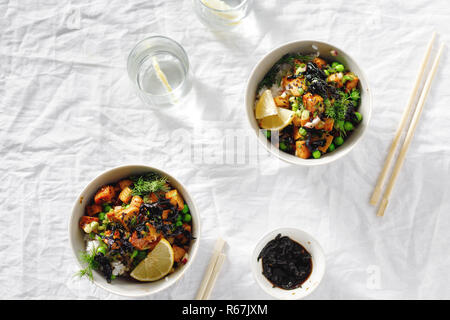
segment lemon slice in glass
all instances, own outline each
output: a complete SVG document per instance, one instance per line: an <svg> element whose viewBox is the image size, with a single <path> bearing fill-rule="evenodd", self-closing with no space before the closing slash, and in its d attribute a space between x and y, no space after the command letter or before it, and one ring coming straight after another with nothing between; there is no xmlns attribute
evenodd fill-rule
<svg viewBox="0 0 450 320"><path fill-rule="evenodd" d="M137 265L130 275L135 279L139 281L155 281L160 279L167 275L171 270L173 266L174 260L174 253L172 247L168 241L162 238L152 251L148 254L146 258Z"/></svg>
<svg viewBox="0 0 450 320"><path fill-rule="evenodd" d="M236 9L234 12L232 7L231 7L225 2L221 0L201 0L204 5L210 8L215 10L219 10L219 12L215 12L213 13L227 20L230 20L231 24L231 25L240 23L240 21L235 21L241 18L242 18L240 13Z"/></svg>
<svg viewBox="0 0 450 320"><path fill-rule="evenodd" d="M255 111L255 115L256 119L262 119L266 117L278 115L278 108L275 103L272 94L270 90L265 90L258 101L256 105Z"/></svg>
<svg viewBox="0 0 450 320"><path fill-rule="evenodd" d="M170 92L173 90L168 82L166 75L163 73L156 58L157 57L152 57L152 63L158 78L163 84L166 88L168 92Z"/></svg>
<svg viewBox="0 0 450 320"><path fill-rule="evenodd" d="M264 118L260 121L260 125L263 129L272 130L281 130L290 124L294 118L295 112L291 110L282 108L278 108L278 113L277 115L269 116Z"/></svg>

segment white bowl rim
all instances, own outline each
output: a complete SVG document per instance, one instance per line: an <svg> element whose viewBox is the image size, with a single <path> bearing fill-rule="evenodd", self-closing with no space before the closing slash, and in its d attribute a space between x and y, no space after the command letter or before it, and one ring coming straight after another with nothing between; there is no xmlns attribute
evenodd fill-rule
<svg viewBox="0 0 450 320"><path fill-rule="evenodd" d="M251 266L253 277L263 291L274 298L284 300L301 300L315 291L320 284L324 276L326 268L326 260L324 250L318 241L310 234L300 229L291 227L280 227L264 234L255 244L251 258ZM262 267L260 266L261 262L257 261L257 258L260 253L258 249L262 249L269 241L273 239L280 233L284 237L288 231L294 234L301 234L305 237L313 244L319 254L317 255L310 254L314 257L322 254L323 262L320 269L313 267L313 273L317 270L319 276L318 279L318 283L306 292L295 296L290 296L287 299L276 294L274 290L270 289L262 284L256 273L261 271ZM292 239L305 247L306 245L295 239ZM297 289L297 292L303 292L298 288L293 290L288 290L293 292Z"/></svg>
<svg viewBox="0 0 450 320"><path fill-rule="evenodd" d="M372 115L372 93L368 79L360 66L352 56L345 51L331 43L319 40L303 39L286 42L272 49L262 57L260 59L253 68L247 80L245 93L244 102L248 123L251 128L251 130L255 132L257 140L263 145L263 147L276 157L288 163L303 166L313 166L327 164L342 158L350 152L363 138L369 126ZM310 42L317 43L331 47L339 53L342 53L356 64L359 70L358 75L360 79L364 79L364 81L367 85L367 94L368 116L364 117L365 125L361 130L359 137L350 145L334 151L335 156L331 157L325 157L318 159L302 159L281 151L271 144L266 144L258 137L258 133L252 125L250 120L254 118L253 104L250 109L247 103L247 98L249 94L249 88L250 80L265 59L276 51L289 46L297 44L307 43Z"/></svg>
<svg viewBox="0 0 450 320"><path fill-rule="evenodd" d="M183 268L182 272L178 273L173 279L169 285L156 289L152 292L134 293L127 293L107 287L95 280L91 281L92 283L108 292L122 296L136 298L149 296L168 289L181 279L182 277L191 266L197 254L200 243L201 227L200 216L193 198L189 193L189 197L193 205L189 207L192 214L192 211L196 217L196 226L195 230L197 236L193 245L191 245L188 262ZM85 191L90 187L92 183L101 177L115 170L120 169L138 167L150 171L154 170L164 174L171 180L176 181L188 194L186 186L177 179L166 171L162 169L144 164L123 164L103 171L88 182L83 189L78 195L74 203L68 225L68 232L70 245L75 258L80 268L83 268L76 251L72 239L72 232L71 227L74 222L74 214L77 204Z"/></svg>

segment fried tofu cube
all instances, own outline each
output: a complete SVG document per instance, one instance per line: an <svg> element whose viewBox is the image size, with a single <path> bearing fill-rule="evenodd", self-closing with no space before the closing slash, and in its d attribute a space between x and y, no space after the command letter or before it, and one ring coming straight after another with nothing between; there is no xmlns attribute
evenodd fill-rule
<svg viewBox="0 0 450 320"><path fill-rule="evenodd" d="M126 187L120 192L119 197L119 199L124 203L128 204L130 201L132 197L132 189L130 187Z"/></svg>
<svg viewBox="0 0 450 320"><path fill-rule="evenodd" d="M322 153L326 153L326 152L331 144L333 140L334 137L332 135L328 134L324 134L322 137L322 139L325 139L326 141L325 145L320 147L318 147L318 151L319 149Z"/></svg>
<svg viewBox="0 0 450 320"><path fill-rule="evenodd" d="M115 192L114 187L113 187L109 185L101 188L96 194L94 198L94 200L95 204L99 204L112 202L115 196Z"/></svg>
<svg viewBox="0 0 450 320"><path fill-rule="evenodd" d="M303 98L302 96L303 103L306 108L310 113L314 113L316 111L322 106L323 106L323 99L320 95L314 94L308 92L307 94L303 95Z"/></svg>
<svg viewBox="0 0 450 320"><path fill-rule="evenodd" d="M139 208L133 206L129 206L131 207L125 208L115 209L106 214L108 220L118 223L122 224L127 231L129 231L129 226L130 222L133 218L133 217L137 215L139 211Z"/></svg>
<svg viewBox="0 0 450 320"><path fill-rule="evenodd" d="M333 129L334 123L334 119L330 118L326 118L325 121L324 130L327 131L332 131Z"/></svg>
<svg viewBox="0 0 450 320"><path fill-rule="evenodd" d="M324 60L318 57L317 57L312 60L312 61L315 65L316 64L319 69L323 69L327 64L328 63Z"/></svg>
<svg viewBox="0 0 450 320"><path fill-rule="evenodd" d="M131 201L130 206L137 207L135 208L140 208L141 204L143 203L143 199L139 196L133 196L132 200Z"/></svg>
<svg viewBox="0 0 450 320"><path fill-rule="evenodd" d="M153 225L149 224L147 224L149 231L147 235L141 238L139 238L136 231L134 231L129 241L133 246L139 250L143 250L152 249L155 247L158 242L161 236L156 230Z"/></svg>
<svg viewBox="0 0 450 320"><path fill-rule="evenodd" d="M276 106L285 108L289 108L290 107L289 100L285 97L283 98L282 96L278 96L274 98L274 99Z"/></svg>
<svg viewBox="0 0 450 320"><path fill-rule="evenodd" d="M162 215L163 216L161 216L163 220L164 220L168 219L169 213L172 211L170 210L163 210Z"/></svg>
<svg viewBox="0 0 450 320"><path fill-rule="evenodd" d="M176 246L178 245L173 245L174 257L174 261L176 262L180 262L182 258L183 258L186 253L186 252L183 248Z"/></svg>
<svg viewBox="0 0 450 320"><path fill-rule="evenodd" d="M126 187L130 187L133 183L132 181L128 179L124 179L124 180L119 181L118 185L119 185L120 190L122 190L126 188Z"/></svg>
<svg viewBox="0 0 450 320"><path fill-rule="evenodd" d="M101 212L103 210L101 205L94 204L86 207L86 213L88 216L92 216L96 215Z"/></svg>
<svg viewBox="0 0 450 320"><path fill-rule="evenodd" d="M149 196L149 202L151 203L155 203L159 200L157 195L156 194L152 192Z"/></svg>
<svg viewBox="0 0 450 320"><path fill-rule="evenodd" d="M293 136L294 140L298 140L298 139L302 138L302 136L299 132L299 127L295 126L294 127L293 132Z"/></svg>
<svg viewBox="0 0 450 320"><path fill-rule="evenodd" d="M335 84L337 88L341 88L343 85L343 73L341 72L337 72L339 73L335 73L328 76L327 81L327 82L331 82Z"/></svg>
<svg viewBox="0 0 450 320"><path fill-rule="evenodd" d="M359 80L359 78L354 74L350 72L345 75L350 78L351 78L351 80L347 80L346 84L345 82L346 91L349 92L353 89L357 87Z"/></svg>
<svg viewBox="0 0 450 320"><path fill-rule="evenodd" d="M170 199L170 203L175 206L178 206L178 209L181 210L184 208L184 201L183 199L176 189L174 189L167 192L166 191L165 197L166 199Z"/></svg>
<svg viewBox="0 0 450 320"><path fill-rule="evenodd" d="M306 91L307 87L306 84L306 80L303 78L298 77L296 78L284 77L282 81L282 86L284 89L289 90L292 95L298 97L299 95L300 97L302 92Z"/></svg>
<svg viewBox="0 0 450 320"><path fill-rule="evenodd" d="M298 140L297 142L296 140L296 156L301 158L306 159L310 158L311 154L311 152L307 146L306 145L306 141L302 140Z"/></svg>

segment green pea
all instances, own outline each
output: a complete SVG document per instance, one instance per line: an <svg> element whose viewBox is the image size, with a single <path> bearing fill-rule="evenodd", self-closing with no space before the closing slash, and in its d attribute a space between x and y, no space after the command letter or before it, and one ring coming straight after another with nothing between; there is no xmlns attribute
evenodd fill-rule
<svg viewBox="0 0 450 320"><path fill-rule="evenodd" d="M265 134L268 139L271 137L271 131L270 130L266 130Z"/></svg>
<svg viewBox="0 0 450 320"><path fill-rule="evenodd" d="M342 145L344 143L344 139L340 136L339 136L335 138L334 139L334 143L338 146Z"/></svg>
<svg viewBox="0 0 450 320"><path fill-rule="evenodd" d="M336 66L335 69L337 72L342 72L346 69L345 68L342 64L340 64Z"/></svg>
<svg viewBox="0 0 450 320"><path fill-rule="evenodd" d="M111 280L117 279L116 278L116 276L115 275L111 275Z"/></svg>
<svg viewBox="0 0 450 320"><path fill-rule="evenodd" d="M359 123L360 121L361 123L362 118L362 114L358 112L356 112L354 113Z"/></svg>
<svg viewBox="0 0 450 320"><path fill-rule="evenodd" d="M107 204L108 205L104 205L104 212L107 213L112 210L112 207L111 206Z"/></svg>
<svg viewBox="0 0 450 320"><path fill-rule="evenodd" d="M184 217L184 222L190 222L192 220L192 216L190 214L186 214Z"/></svg>
<svg viewBox="0 0 450 320"><path fill-rule="evenodd" d="M328 149L329 152L331 152L335 150L335 145L332 143L331 143Z"/></svg>
<svg viewBox="0 0 450 320"><path fill-rule="evenodd" d="M298 131L300 135L305 136L307 133L307 131L303 128L299 128Z"/></svg>
<svg viewBox="0 0 450 320"><path fill-rule="evenodd" d="M319 150L315 150L312 154L312 156L316 159L320 158L321 156L321 152Z"/></svg>
<svg viewBox="0 0 450 320"><path fill-rule="evenodd" d="M183 218L181 214L178 215L176 220L179 221L181 221Z"/></svg>
<svg viewBox="0 0 450 320"><path fill-rule="evenodd" d="M324 72L328 77L330 74L330 72L328 70L324 70Z"/></svg>
<svg viewBox="0 0 450 320"><path fill-rule="evenodd" d="M339 64L340 66L340 63L338 62L333 62L331 66L334 70Z"/></svg>
<svg viewBox="0 0 450 320"><path fill-rule="evenodd" d="M189 212L189 208L187 204L184 204L184 206L182 210L183 211L181 212L185 214Z"/></svg>
<svg viewBox="0 0 450 320"><path fill-rule="evenodd" d="M280 142L279 147L280 149L284 151L287 150L287 146L284 142Z"/></svg>
<svg viewBox="0 0 450 320"><path fill-rule="evenodd" d="M104 212L100 212L98 218L99 216L99 220L102 221L105 219L106 214Z"/></svg>
<svg viewBox="0 0 450 320"><path fill-rule="evenodd" d="M138 254L138 250L134 250L132 254L131 255L131 259L134 259Z"/></svg>
<svg viewBox="0 0 450 320"><path fill-rule="evenodd" d="M103 246L101 246L97 248L97 253L103 253L103 255L106 255L106 248Z"/></svg>
<svg viewBox="0 0 450 320"><path fill-rule="evenodd" d="M181 227L183 225L182 221L177 221L175 225L177 227Z"/></svg>
<svg viewBox="0 0 450 320"><path fill-rule="evenodd" d="M353 124L351 123L352 122L346 121L344 125L345 132L346 131L352 131L354 128Z"/></svg>

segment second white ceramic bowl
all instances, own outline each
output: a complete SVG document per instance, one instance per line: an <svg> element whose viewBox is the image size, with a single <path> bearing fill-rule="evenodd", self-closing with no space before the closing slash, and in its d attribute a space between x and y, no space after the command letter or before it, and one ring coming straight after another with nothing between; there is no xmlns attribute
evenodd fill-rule
<svg viewBox="0 0 450 320"><path fill-rule="evenodd" d="M270 295L278 299L289 300L294 300L301 299L312 293L318 286L322 279L325 272L326 261L323 250L318 242L309 234L301 230L293 228L281 228L270 232L263 236L258 242L253 252L251 264L253 274L256 281L263 290ZM272 283L262 274L263 270L262 265L262 258L258 261L257 259L260 253L267 243L275 238L279 234L288 237L302 245L311 255L312 259L312 271L308 279L303 283L301 287L291 290L287 290L276 287L273 287Z"/></svg>
<svg viewBox="0 0 450 320"><path fill-rule="evenodd" d="M94 278L93 282L98 286L112 293L130 297L135 297L146 296L166 289L176 282L186 271L191 265L196 256L199 247L200 229L200 217L193 200L183 185L171 175L159 169L143 165L127 165L108 170L97 177L88 184L77 198L74 205L71 218L69 222L69 235L71 246L80 266L83 267L78 254L86 249L86 245L84 239L84 234L79 227L79 219L84 215L85 207L91 200L100 187L109 183L114 183L124 178L135 175L151 172L155 172L167 177L170 184L180 192L189 208L192 219L192 229L194 240L192 240L188 261L185 265L180 267L173 273L158 281L141 283L118 278L109 283L106 280L100 273L94 270L93 273Z"/></svg>
<svg viewBox="0 0 450 320"><path fill-rule="evenodd" d="M371 117L372 109L372 100L371 93L367 79L362 70L352 57L341 49L325 42L310 40L301 40L284 44L270 52L261 59L254 68L248 80L245 97L245 103L248 120L258 139L267 150L284 161L298 165L309 166L325 164L335 161L350 152L361 139L367 128ZM265 75L276 62L287 53L292 53L299 52L305 54L314 53L318 51L321 57L329 61L337 61L342 63L358 76L360 80L361 96L361 102L358 111L363 115L363 120L354 131L344 144L331 153L327 153L318 159L303 159L279 150L276 146L270 144L264 134L261 134L254 112L255 98L258 85ZM338 55L334 57L331 53L332 50L337 51Z"/></svg>

